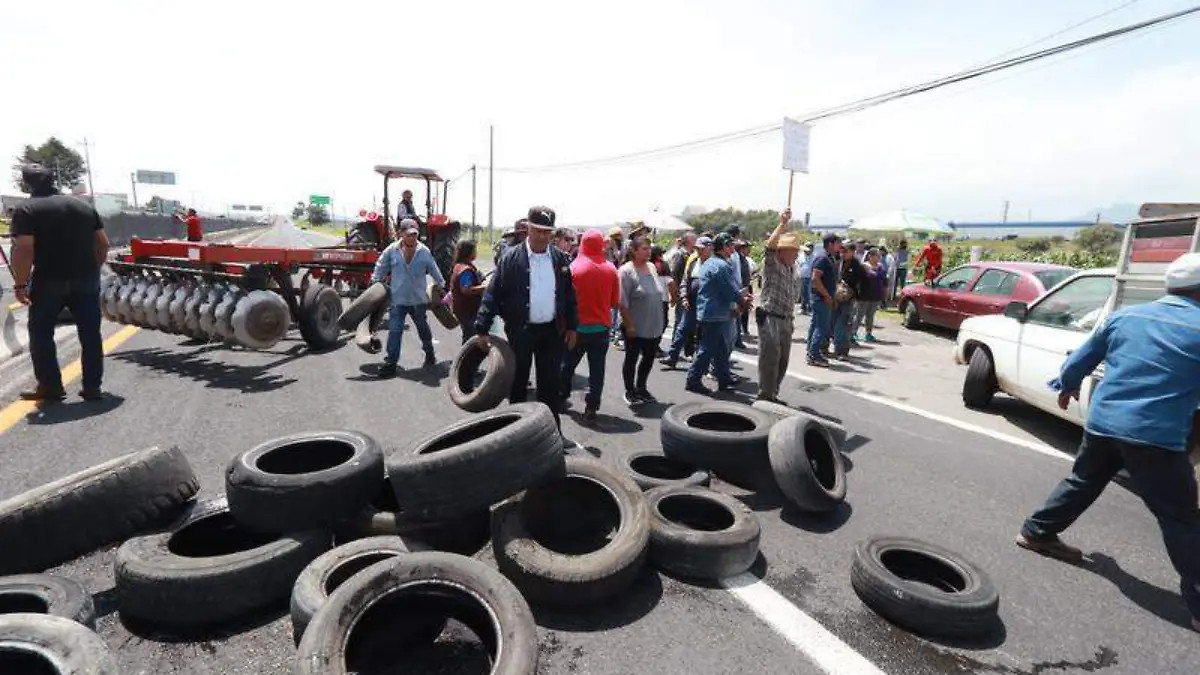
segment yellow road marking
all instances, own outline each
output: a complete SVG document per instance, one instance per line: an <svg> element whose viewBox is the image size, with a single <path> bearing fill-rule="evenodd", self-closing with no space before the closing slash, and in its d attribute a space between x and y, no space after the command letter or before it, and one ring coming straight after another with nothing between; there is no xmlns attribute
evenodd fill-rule
<svg viewBox="0 0 1200 675"><path fill-rule="evenodd" d="M0 411L0 434L4 433L23 419L30 413L40 407L41 403L33 401L18 400ZM116 333L103 341L103 352L107 355L138 332L141 328L134 326L125 326ZM81 361L77 359L62 369L62 379L64 388L82 375Z"/></svg>

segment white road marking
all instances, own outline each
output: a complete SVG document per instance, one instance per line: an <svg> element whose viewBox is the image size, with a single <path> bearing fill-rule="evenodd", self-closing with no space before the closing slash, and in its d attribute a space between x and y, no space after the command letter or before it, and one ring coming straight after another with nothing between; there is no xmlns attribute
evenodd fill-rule
<svg viewBox="0 0 1200 675"><path fill-rule="evenodd" d="M744 603L781 636L793 645L821 670L829 675L885 675L885 673L823 626L815 619L797 607L760 579L749 572L720 581L721 585L733 595Z"/></svg>
<svg viewBox="0 0 1200 675"><path fill-rule="evenodd" d="M972 423L960 420L926 410L884 397L857 391L840 385L827 382L789 370L786 374L791 377L803 382L827 386L855 397L952 426L1025 448L1053 458L1073 463L1074 457L1049 445L1007 434ZM746 355L734 353L732 359L757 366L757 359Z"/></svg>

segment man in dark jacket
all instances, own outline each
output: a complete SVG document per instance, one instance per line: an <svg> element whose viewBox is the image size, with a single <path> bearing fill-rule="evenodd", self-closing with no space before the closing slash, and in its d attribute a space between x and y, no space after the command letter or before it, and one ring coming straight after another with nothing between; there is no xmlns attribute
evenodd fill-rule
<svg viewBox="0 0 1200 675"><path fill-rule="evenodd" d="M485 293L481 309L476 320L476 332L487 347L493 319L498 316L503 319L505 332L516 358L516 370L509 399L510 403L525 402L530 369L536 364L537 398L553 410L557 423L563 397L559 381L565 348L574 350L578 323L577 303L569 263L564 253L550 245L555 225L556 213L548 207L536 206L528 210L528 238L524 244L511 246L502 255Z"/></svg>
<svg viewBox="0 0 1200 675"><path fill-rule="evenodd" d="M852 243L847 245L842 249L841 280L851 290L851 296L844 301L839 298L833 313L833 331L834 353L836 357L841 358L848 356L852 337L852 323L856 312L857 300L861 297L862 289L869 279L862 264L857 258L857 245Z"/></svg>

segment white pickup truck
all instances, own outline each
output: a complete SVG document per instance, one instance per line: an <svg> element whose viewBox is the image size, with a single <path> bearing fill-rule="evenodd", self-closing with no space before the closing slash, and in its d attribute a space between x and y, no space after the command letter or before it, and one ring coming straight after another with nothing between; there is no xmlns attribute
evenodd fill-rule
<svg viewBox="0 0 1200 675"><path fill-rule="evenodd" d="M1144 204L1139 212L1140 218L1127 227L1117 268L1084 270L1056 285L1032 303L1011 302L1002 315L975 316L962 323L953 354L957 364L967 364L962 393L964 404L973 408L987 408L996 392L1003 392L1080 426L1084 424L1092 391L1105 372L1103 364L1083 382L1078 402L1072 400L1065 411L1057 407L1057 393L1046 384L1057 375L1067 356L1085 342L1093 330L1114 310L1155 300L1165 294L1165 269L1170 262L1189 251L1200 251L1200 204ZM1194 464L1200 464L1200 409L1193 417L1190 455Z"/></svg>

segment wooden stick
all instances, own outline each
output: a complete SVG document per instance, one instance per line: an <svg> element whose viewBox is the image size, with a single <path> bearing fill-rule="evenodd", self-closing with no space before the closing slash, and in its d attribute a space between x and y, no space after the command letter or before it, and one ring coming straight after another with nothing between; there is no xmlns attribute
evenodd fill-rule
<svg viewBox="0 0 1200 675"><path fill-rule="evenodd" d="M794 178L794 171L789 171L788 191L787 202L787 209L790 210L791 209L792 201Z"/></svg>

